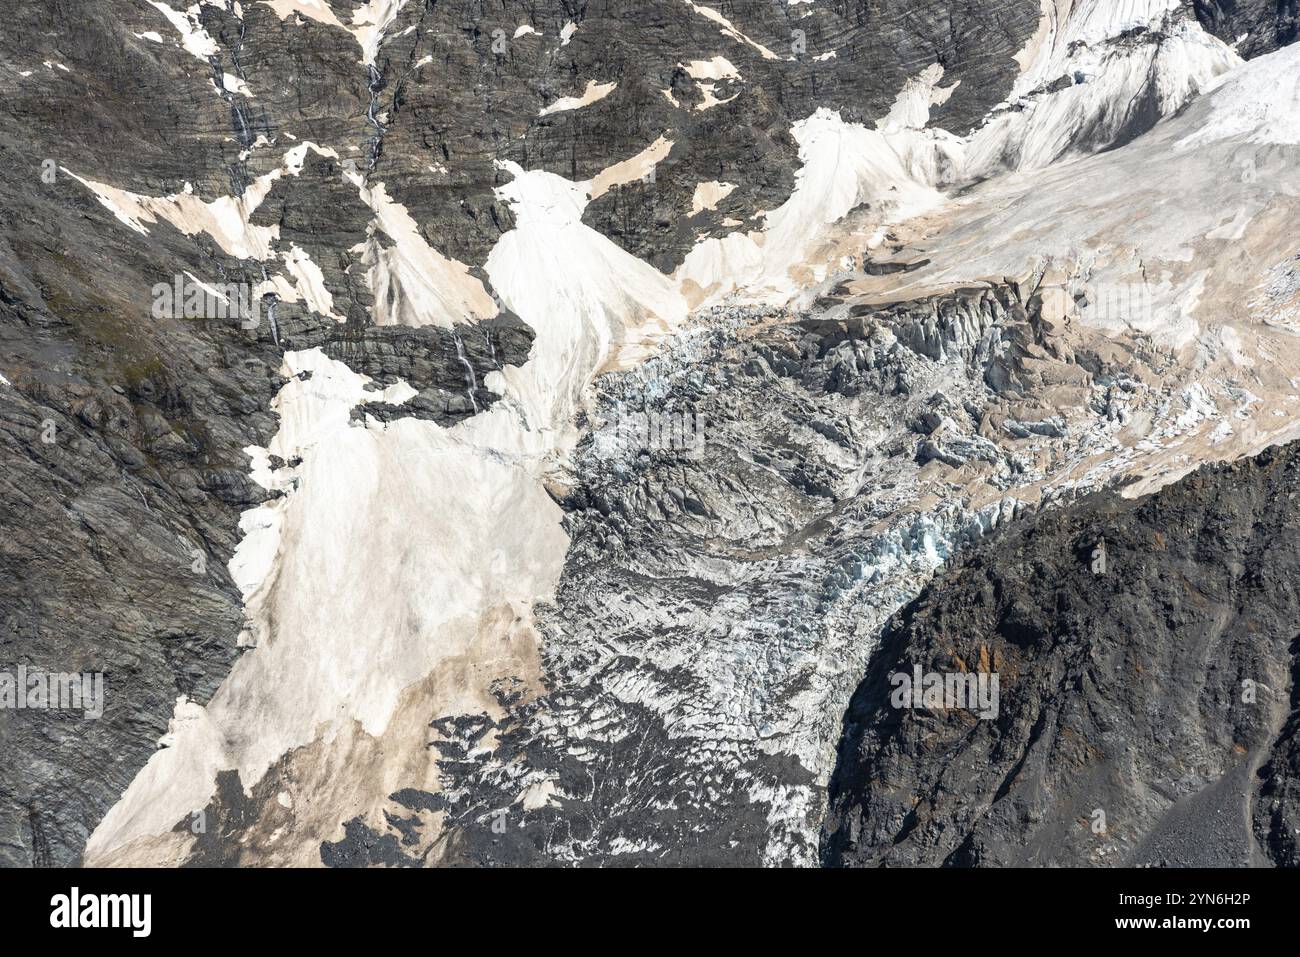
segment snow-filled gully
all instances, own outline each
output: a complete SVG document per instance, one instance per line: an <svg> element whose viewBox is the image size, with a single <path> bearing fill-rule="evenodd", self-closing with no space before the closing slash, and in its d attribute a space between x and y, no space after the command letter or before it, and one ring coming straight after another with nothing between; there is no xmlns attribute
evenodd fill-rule
<svg viewBox="0 0 1300 957"><path fill-rule="evenodd" d="M435 789L437 774L420 728L439 713L497 708L487 691L492 679L536 675L536 642L531 632L531 608L553 594L567 548L560 512L542 483L578 437L572 421L584 387L625 341L680 325L688 309L670 280L579 221L587 194L558 176L513 168L515 179L500 190L516 210L517 228L500 239L485 268L501 299L537 331L528 363L491 373L483 384L503 396L492 408L449 429L416 418L354 426L350 409L367 400L400 403L415 393L398 385L376 395L363 378L316 350L286 353L283 372L291 379L274 402L281 428L267 449L251 449L256 480L292 492L245 513L242 541L229 567L244 596L250 629L242 640L250 646L206 708L179 700L168 739L97 829L87 848L87 862L165 862L182 853L191 836L171 828L212 800L217 772L235 768L248 789L296 748L294 773L300 781L322 776L312 796L295 795L295 825L281 837L286 862L317 863L316 849L350 813L373 815L393 789L420 783ZM385 751L385 771L340 756L375 748ZM297 465L270 468L270 455Z"/></svg>

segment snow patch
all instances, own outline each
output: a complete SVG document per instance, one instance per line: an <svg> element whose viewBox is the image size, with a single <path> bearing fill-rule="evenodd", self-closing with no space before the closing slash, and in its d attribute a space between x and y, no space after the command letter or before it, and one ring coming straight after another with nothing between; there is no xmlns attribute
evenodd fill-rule
<svg viewBox="0 0 1300 957"><path fill-rule="evenodd" d="M392 199L383 183L370 186L358 172L351 170L344 174L358 190L361 200L376 214L368 238L356 251L362 253L362 264L367 267L367 280L376 300L372 312L378 325L435 326L451 328L458 323L489 318L498 314L496 304L481 282L471 275L466 265L442 255L427 242L406 207ZM381 242L376 232L383 232L392 242L392 246Z"/></svg>
<svg viewBox="0 0 1300 957"><path fill-rule="evenodd" d="M209 58L220 54L220 48L198 21L199 4L195 4L185 13L179 12L160 0L146 0L149 4L162 13L181 37L182 48L193 56L208 64Z"/></svg>
<svg viewBox="0 0 1300 957"><path fill-rule="evenodd" d="M703 96L702 100L696 107L696 111L703 111L719 105L723 105L732 101L738 97L740 93L736 93L731 96L724 99L718 98L715 94L715 85L711 83L700 83L699 88Z"/></svg>
<svg viewBox="0 0 1300 957"><path fill-rule="evenodd" d="M362 66L374 66L383 36L408 0L370 0L354 10L350 24L344 24L337 16L326 0L257 0L273 9L282 21L294 14L328 26L337 27L351 33L362 49Z"/></svg>
<svg viewBox="0 0 1300 957"><path fill-rule="evenodd" d="M562 97L539 111L538 116L543 117L554 113L582 108L600 100L609 95L617 87L617 81L602 84L591 79L582 95L575 97Z"/></svg>
<svg viewBox="0 0 1300 957"><path fill-rule="evenodd" d="M366 4L354 12L351 27L347 28L357 40L363 51L362 65L371 66L375 64L379 46L384 34L408 0L370 0Z"/></svg>
<svg viewBox="0 0 1300 957"><path fill-rule="evenodd" d="M779 56L763 45L752 39L737 29L729 20L716 10L712 8L699 5L690 0L685 0L686 4L691 7L694 12L718 24L723 34L758 51L764 59L779 60Z"/></svg>
<svg viewBox="0 0 1300 957"><path fill-rule="evenodd" d="M695 80L738 80L742 78L737 68L723 56L719 55L709 60L696 60L684 65L679 64L685 72Z"/></svg>
<svg viewBox="0 0 1300 957"><path fill-rule="evenodd" d="M313 311L342 323L345 319L334 312L332 295L325 285L322 271L312 260L309 253L292 243L290 249L282 254L287 270L295 281L295 298L299 298Z"/></svg>
<svg viewBox="0 0 1300 957"><path fill-rule="evenodd" d="M659 163L670 154L674 142L660 136L649 146L634 156L606 168L585 184L591 200L597 199L611 189L649 176Z"/></svg>
<svg viewBox="0 0 1300 957"><path fill-rule="evenodd" d="M292 14L298 14L305 18L328 25L343 28L343 25L325 0L260 0L258 1L272 8L282 21Z"/></svg>
<svg viewBox="0 0 1300 957"><path fill-rule="evenodd" d="M134 193L81 177L65 167L64 171L94 193L101 204L121 222L142 235L149 235L145 224L155 223L160 219L169 222L187 236L205 232L227 253L238 258L264 260L271 257L271 246L279 235L279 224L264 227L251 224L250 218L278 179L286 173L296 176L301 170L306 150L311 149L321 155L338 158L333 150L305 141L285 153L281 166L254 180L240 197L224 196L207 203L193 193L191 184L186 183L182 192L163 197L153 197Z"/></svg>
<svg viewBox="0 0 1300 957"><path fill-rule="evenodd" d="M736 188L736 184L716 181L697 183L692 199L692 216L706 210L711 210Z"/></svg>

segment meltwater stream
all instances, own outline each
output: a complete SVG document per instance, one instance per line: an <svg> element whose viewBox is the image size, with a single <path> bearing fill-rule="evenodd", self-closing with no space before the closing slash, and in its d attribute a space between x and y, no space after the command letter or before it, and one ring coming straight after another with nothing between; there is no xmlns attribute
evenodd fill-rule
<svg viewBox="0 0 1300 957"><path fill-rule="evenodd" d="M465 370L465 376L468 396L475 414L480 411L476 398L476 394L478 386L473 368L466 354L462 337L458 329L453 328L452 332L459 360Z"/></svg>

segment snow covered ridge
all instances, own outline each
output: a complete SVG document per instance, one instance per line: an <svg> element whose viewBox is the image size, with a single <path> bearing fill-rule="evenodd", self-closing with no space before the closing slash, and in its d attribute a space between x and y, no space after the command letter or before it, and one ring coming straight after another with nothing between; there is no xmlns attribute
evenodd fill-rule
<svg viewBox="0 0 1300 957"><path fill-rule="evenodd" d="M967 138L927 127L932 107L945 103L957 86L943 86L943 69L937 63L906 83L891 111L871 128L844 122L838 114L822 109L793 128L802 161L794 194L781 207L768 213L765 230L701 241L676 274L694 303L715 302L735 292L768 302L788 300L798 290L825 279L839 254L825 246L834 225L865 206L870 212L856 227L855 239L871 248L879 244L884 228L942 207L947 193L1009 170L1032 170L1106 146L1142 129L1151 118L1171 115L1243 62L1229 47L1206 33L1172 0L1115 4L1097 0L1061 8L1047 0L1041 30L1022 54L1023 71L1010 100ZM701 75L730 75L716 62L691 65Z"/></svg>
<svg viewBox="0 0 1300 957"><path fill-rule="evenodd" d="M965 140L927 127L931 108L946 101L957 87L943 84L943 70L936 64L905 85L892 111L871 129L841 121L837 114L822 109L793 127L802 162L795 194L768 215L765 228L702 241L674 275L691 304L700 305L739 292L764 302L787 300L800 289L823 279L841 254L823 248L823 236L852 210L867 205L873 209L872 223L861 231L868 245L879 243L882 227L940 206L943 193L1010 168L1037 168L1071 152L1108 144L1139 119L1130 112L1154 97L1153 113L1169 114L1240 59L1170 2L1104 3L1093 1L1066 8L1047 5L1038 36L1022 51L1023 71L1006 111L996 111L984 126ZM370 287L412 304L441 298L418 274L375 248L366 254L373 265ZM687 73L709 88L700 110L726 102L712 93L718 81L740 81L740 73L724 55L687 63ZM585 107L609 95L618 84L589 79L584 94L562 98L539 109L542 117ZM356 9L355 22L377 31L366 42L373 41L400 12L402 4L372 2ZM281 16L304 16L326 23L332 15L326 5L281 1L273 6ZM437 274L455 268L416 237L418 249L400 259L413 265L422 260ZM458 299L474 317L490 314L483 292L466 279ZM395 321L447 325L450 305L446 300L432 310ZM603 175L592 182L593 199L618 183Z"/></svg>
<svg viewBox="0 0 1300 957"><path fill-rule="evenodd" d="M1224 73L1176 117L1168 118L1124 148L985 184L925 223L897 259L918 264L911 272L852 281L849 288L876 298L902 299L921 291L986 276L1024 277L1040 285L1062 339L1092 326L1116 337L1137 334L1171 356L1162 374L1167 389L1182 395L1205 394L1209 412L1182 434L1135 428L1124 444L1140 453L1126 466L1142 478L1127 490L1136 495L1185 474L1202 462L1253 453L1266 444L1294 436L1296 351L1285 330L1293 305L1279 280L1296 254L1285 223L1296 215L1300 189L1289 126L1300 113L1296 92L1296 47L1289 47ZM1258 90L1257 107L1243 108Z"/></svg>
<svg viewBox="0 0 1300 957"><path fill-rule="evenodd" d="M1203 127L1177 143L1177 149L1190 149L1231 138L1243 139L1251 144L1300 145L1300 48L1291 45L1254 60L1223 78L1209 101L1212 105L1210 115Z"/></svg>

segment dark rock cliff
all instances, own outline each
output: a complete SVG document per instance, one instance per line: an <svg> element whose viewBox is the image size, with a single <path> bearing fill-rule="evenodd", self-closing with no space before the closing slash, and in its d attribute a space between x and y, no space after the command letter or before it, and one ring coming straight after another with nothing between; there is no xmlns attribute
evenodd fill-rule
<svg viewBox="0 0 1300 957"><path fill-rule="evenodd" d="M1300 33L1300 5L1294 0L1192 0L1197 18L1211 33L1228 43L1238 43L1237 50L1243 57L1249 58L1266 54L1294 41Z"/></svg>
<svg viewBox="0 0 1300 957"><path fill-rule="evenodd" d="M1104 495L1006 527L976 551L954 562L887 629L880 650L848 709L823 844L824 861L838 865L1296 865L1300 803L1296 788L1300 611L1300 445L1290 445L1232 465L1208 467L1140 502ZM968 710L894 708L890 674L993 671L1001 679L997 717L983 720ZM1104 542L1105 573L1094 572L1094 550Z"/></svg>

